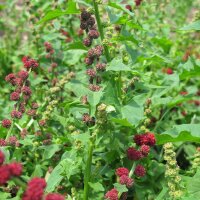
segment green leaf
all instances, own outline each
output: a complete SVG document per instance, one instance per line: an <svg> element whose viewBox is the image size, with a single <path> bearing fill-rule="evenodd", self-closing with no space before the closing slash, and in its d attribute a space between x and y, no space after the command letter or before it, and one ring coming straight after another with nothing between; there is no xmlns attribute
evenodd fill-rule
<svg viewBox="0 0 200 200"><path fill-rule="evenodd" d="M60 150L60 146L57 144L53 144L51 145L45 146L45 150L43 155L43 159L50 159L56 152Z"/></svg>
<svg viewBox="0 0 200 200"><path fill-rule="evenodd" d="M163 200L167 192L168 192L168 188L167 187L163 187L163 189L162 190L156 198L155 200Z"/></svg>
<svg viewBox="0 0 200 200"><path fill-rule="evenodd" d="M5 200L10 197L10 194L5 192L0 192L0 199Z"/></svg>
<svg viewBox="0 0 200 200"><path fill-rule="evenodd" d="M35 169L32 174L31 177L42 177L43 176L43 172L41 167L42 166L38 164L38 165L35 166Z"/></svg>
<svg viewBox="0 0 200 200"><path fill-rule="evenodd" d="M135 49L134 49L130 46L126 45L126 49L129 54L131 57L133 63L135 63L137 59L137 58L139 55L138 51Z"/></svg>
<svg viewBox="0 0 200 200"><path fill-rule="evenodd" d="M76 8L76 2L75 4L74 0L69 0L67 4L67 10L63 11L59 9L48 11L46 14L37 24L40 24L54 19L64 15L74 14L78 14L80 11L80 10Z"/></svg>
<svg viewBox="0 0 200 200"><path fill-rule="evenodd" d="M124 4L121 4L113 2L109 2L108 5L109 6L122 11L130 15L130 16L134 16L134 13L129 11L125 6Z"/></svg>
<svg viewBox="0 0 200 200"><path fill-rule="evenodd" d="M64 167L67 163L65 158L64 160L63 160L54 168L52 172L48 178L47 183L46 192L51 192L55 190L55 189L60 183L64 177L62 174L63 173L65 169Z"/></svg>
<svg viewBox="0 0 200 200"><path fill-rule="evenodd" d="M122 119L112 118L112 121L123 126L131 127L133 125L126 119Z"/></svg>
<svg viewBox="0 0 200 200"><path fill-rule="evenodd" d="M121 193L125 192L129 191L128 190L125 185L122 185L118 183L115 183L114 186L117 190L117 191Z"/></svg>
<svg viewBox="0 0 200 200"><path fill-rule="evenodd" d="M200 193L199 186L200 188L200 170L198 169L196 173L192 178L187 181L186 189L189 195L189 197L183 199L186 200L199 199Z"/></svg>
<svg viewBox="0 0 200 200"><path fill-rule="evenodd" d="M55 114L54 115L54 119L55 121L59 121L64 128L66 126L68 121L69 121L69 119L59 115Z"/></svg>
<svg viewBox="0 0 200 200"><path fill-rule="evenodd" d="M102 184L98 182L95 183L89 182L89 186L95 191L93 192L100 192L105 190Z"/></svg>
<svg viewBox="0 0 200 200"><path fill-rule="evenodd" d="M180 75L180 79L182 80L194 77L196 77L200 76L200 65L198 61L199 60L192 59L194 58L189 58L186 63L178 65L180 66L177 67L179 67L181 71Z"/></svg>
<svg viewBox="0 0 200 200"><path fill-rule="evenodd" d="M200 131L199 133L200 128L200 124L183 124L181 125L174 125L172 129L168 130L161 134L156 134L157 144L164 144L168 142L195 142L200 143Z"/></svg>
<svg viewBox="0 0 200 200"><path fill-rule="evenodd" d="M136 101L132 100L129 104L123 107L122 106L121 112L122 110L122 119L128 119L126 120L134 126L137 126L142 118L143 118L144 115L143 106L138 104Z"/></svg>
<svg viewBox="0 0 200 200"><path fill-rule="evenodd" d="M200 20L198 20L196 21L181 28L178 30L185 31L199 31L200 29Z"/></svg>
<svg viewBox="0 0 200 200"><path fill-rule="evenodd" d="M117 14L113 12L113 10L108 7L106 8L110 21L110 23L114 23L118 21L121 15L122 14Z"/></svg>
<svg viewBox="0 0 200 200"><path fill-rule="evenodd" d="M77 49L86 50L88 49L83 45L83 43L78 41L78 42L71 43L67 46L67 50L73 49Z"/></svg>
<svg viewBox="0 0 200 200"><path fill-rule="evenodd" d="M91 107L90 106L91 110L91 115L93 116L95 113L97 104L99 103L104 93L102 92L104 91L94 92L89 91L88 96L87 94L88 98L88 103L89 103Z"/></svg>
<svg viewBox="0 0 200 200"><path fill-rule="evenodd" d="M123 59L115 58L109 63L109 64L106 70L109 71L131 71L131 68L123 63L122 60Z"/></svg>
<svg viewBox="0 0 200 200"><path fill-rule="evenodd" d="M131 35L129 36L125 36L119 35L121 36L114 37L113 36L112 41L118 41L116 42L120 41L125 42L123 41L128 41L133 42L133 43L138 45L138 41Z"/></svg>

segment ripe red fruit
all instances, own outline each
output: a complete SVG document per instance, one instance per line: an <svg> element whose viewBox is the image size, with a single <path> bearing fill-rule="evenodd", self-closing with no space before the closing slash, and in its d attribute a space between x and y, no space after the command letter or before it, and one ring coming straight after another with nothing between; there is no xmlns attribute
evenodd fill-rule
<svg viewBox="0 0 200 200"><path fill-rule="evenodd" d="M135 0L136 7L137 6L139 6L141 4L142 0Z"/></svg>
<svg viewBox="0 0 200 200"><path fill-rule="evenodd" d="M121 167L122 168L117 168L115 174L116 172L116 175L120 177L124 175L127 176L129 175L129 170L127 168Z"/></svg>
<svg viewBox="0 0 200 200"><path fill-rule="evenodd" d="M46 183L44 179L42 178L34 177L36 178L34 178L28 182L28 186L23 196L22 200L41 200L43 196L45 187L46 187Z"/></svg>
<svg viewBox="0 0 200 200"><path fill-rule="evenodd" d="M131 5L126 5L126 7L125 5L126 9L130 11L131 12L132 12L132 8Z"/></svg>
<svg viewBox="0 0 200 200"><path fill-rule="evenodd" d="M47 194L47 197L46 195L45 200L65 200L65 197L59 194L53 193L49 193L51 194Z"/></svg>
<svg viewBox="0 0 200 200"><path fill-rule="evenodd" d="M37 68L38 68L39 64L37 61L28 57L24 57L22 60L24 64L24 66L27 70L32 69L33 70Z"/></svg>
<svg viewBox="0 0 200 200"><path fill-rule="evenodd" d="M86 57L85 60L84 60L87 65L92 65L94 60L93 58Z"/></svg>
<svg viewBox="0 0 200 200"><path fill-rule="evenodd" d="M16 92L12 92L10 95L10 100L13 101L18 101L20 97L20 93Z"/></svg>
<svg viewBox="0 0 200 200"><path fill-rule="evenodd" d="M36 116L36 112L38 112L34 109L29 109L26 113L27 115L32 116Z"/></svg>
<svg viewBox="0 0 200 200"><path fill-rule="evenodd" d="M14 162L9 164L8 165L8 166L10 170L11 176L20 176L22 173L22 164L20 163Z"/></svg>
<svg viewBox="0 0 200 200"><path fill-rule="evenodd" d="M122 175L120 178L119 182L121 183L119 184L126 185L129 189L133 184L133 179L125 175Z"/></svg>
<svg viewBox="0 0 200 200"><path fill-rule="evenodd" d="M184 110L182 111L181 112L181 113L184 117L187 116L187 112Z"/></svg>
<svg viewBox="0 0 200 200"><path fill-rule="evenodd" d="M16 83L15 81L16 77L15 74L11 73L12 74L8 74L5 78L6 82L8 82L12 84L13 85L17 84Z"/></svg>
<svg viewBox="0 0 200 200"><path fill-rule="evenodd" d="M96 71L93 69L87 69L86 74L89 75L89 76L94 78L96 75Z"/></svg>
<svg viewBox="0 0 200 200"><path fill-rule="evenodd" d="M167 74L169 75L173 74L173 70L171 68L167 68L166 71Z"/></svg>
<svg viewBox="0 0 200 200"><path fill-rule="evenodd" d="M138 135L138 134L134 136L134 140L136 144L140 146L146 144L144 145L154 146L156 142L155 135L152 133L148 132L148 133Z"/></svg>
<svg viewBox="0 0 200 200"><path fill-rule="evenodd" d="M0 167L0 185L2 185L6 184L8 180L9 180L11 176L10 171L8 165L4 165Z"/></svg>
<svg viewBox="0 0 200 200"><path fill-rule="evenodd" d="M4 163L5 157L4 153L1 151L0 152L0 166Z"/></svg>
<svg viewBox="0 0 200 200"><path fill-rule="evenodd" d="M97 39L99 36L99 32L96 30L90 30L88 33L89 38L92 39Z"/></svg>
<svg viewBox="0 0 200 200"><path fill-rule="evenodd" d="M0 139L0 147L6 146L7 144L6 140L4 139Z"/></svg>
<svg viewBox="0 0 200 200"><path fill-rule="evenodd" d="M134 174L139 177L141 177L145 176L146 172L145 168L141 165L137 165L134 171Z"/></svg>
<svg viewBox="0 0 200 200"><path fill-rule="evenodd" d="M144 145L141 146L140 150L142 153L144 157L145 155L145 157L149 154L150 150L150 147L149 146L144 144Z"/></svg>
<svg viewBox="0 0 200 200"><path fill-rule="evenodd" d="M100 57L102 55L103 51L103 47L99 45L98 45L94 48L94 52L95 56Z"/></svg>
<svg viewBox="0 0 200 200"><path fill-rule="evenodd" d="M9 128L10 127L12 123L11 120L7 119L3 119L5 120L2 120L2 126L5 128Z"/></svg>
<svg viewBox="0 0 200 200"><path fill-rule="evenodd" d="M28 96L30 96L32 93L31 89L27 86L24 86L22 89L22 93Z"/></svg>
<svg viewBox="0 0 200 200"><path fill-rule="evenodd" d="M13 146L17 146L15 147L19 146L19 142L16 136L10 136L8 139L8 144L12 145Z"/></svg>
<svg viewBox="0 0 200 200"><path fill-rule="evenodd" d="M33 102L31 106L32 109L38 109L39 105L37 104L39 103Z"/></svg>
<svg viewBox="0 0 200 200"><path fill-rule="evenodd" d="M13 118L17 118L18 119L22 118L22 113L20 111L14 110L11 112L11 117Z"/></svg>
<svg viewBox="0 0 200 200"><path fill-rule="evenodd" d="M82 117L82 121L85 123L89 123L91 120L91 118L89 114L88 113L84 113Z"/></svg>
<svg viewBox="0 0 200 200"><path fill-rule="evenodd" d="M104 63L97 63L96 65L96 69L99 71L105 71L106 67L106 64Z"/></svg>
<svg viewBox="0 0 200 200"><path fill-rule="evenodd" d="M92 39L88 38L86 38L83 40L83 44L87 47L90 47L92 43Z"/></svg>
<svg viewBox="0 0 200 200"><path fill-rule="evenodd" d="M186 91L182 91L181 90L180 95L184 96L188 94L188 92Z"/></svg>
<svg viewBox="0 0 200 200"><path fill-rule="evenodd" d="M141 152L142 151L137 150L133 147L131 147L127 149L127 157L131 160L136 160L134 161L139 160L143 157L143 156Z"/></svg>
<svg viewBox="0 0 200 200"><path fill-rule="evenodd" d="M27 71L21 70L23 71L19 71L18 73L18 77L22 79L22 80L26 80L27 79L29 75Z"/></svg>
<svg viewBox="0 0 200 200"><path fill-rule="evenodd" d="M102 88L100 86L92 84L90 84L89 87L90 90L96 92L97 92Z"/></svg>
<svg viewBox="0 0 200 200"><path fill-rule="evenodd" d="M46 125L46 120L45 119L41 119L39 122L39 125L43 127L44 126Z"/></svg>
<svg viewBox="0 0 200 200"><path fill-rule="evenodd" d="M110 200L118 200L118 191L115 189L113 189L109 191L105 194L105 199Z"/></svg>

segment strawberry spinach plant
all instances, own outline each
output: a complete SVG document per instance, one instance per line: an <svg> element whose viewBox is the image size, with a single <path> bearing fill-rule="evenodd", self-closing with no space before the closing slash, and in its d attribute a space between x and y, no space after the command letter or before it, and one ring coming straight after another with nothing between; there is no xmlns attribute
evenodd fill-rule
<svg viewBox="0 0 200 200"><path fill-rule="evenodd" d="M0 111L1 129L0 142L0 199L5 200L159 200L193 200L199 198L200 156L200 61L199 46L200 16L199 12L200 4L199 0L162 1L152 0L118 0L114 1L106 0L73 0L29 1L9 0L1 3L0 55L1 73Z"/></svg>

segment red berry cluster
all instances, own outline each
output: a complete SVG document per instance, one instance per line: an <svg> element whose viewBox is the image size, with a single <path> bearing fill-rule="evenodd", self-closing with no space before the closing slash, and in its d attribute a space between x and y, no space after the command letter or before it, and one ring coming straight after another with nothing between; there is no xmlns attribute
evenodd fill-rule
<svg viewBox="0 0 200 200"><path fill-rule="evenodd" d="M113 189L112 189L105 194L105 199L112 200L118 200L118 192L115 188Z"/></svg>
<svg viewBox="0 0 200 200"><path fill-rule="evenodd" d="M24 66L29 72L30 69L33 70L37 69L39 65L39 63L35 60L31 58L28 56L24 56L22 59L22 61L24 65Z"/></svg>
<svg viewBox="0 0 200 200"><path fill-rule="evenodd" d="M12 177L16 177L21 176L22 171L22 167L21 163L15 162L8 164L4 164L5 158L4 152L0 151L0 185L3 185L7 183L7 181L9 181Z"/></svg>
<svg viewBox="0 0 200 200"><path fill-rule="evenodd" d="M131 5L127 4L129 5L126 5L125 8L131 12L132 12L132 8Z"/></svg>
<svg viewBox="0 0 200 200"><path fill-rule="evenodd" d="M105 70L106 66L107 65L103 63L99 63L100 57L103 53L103 47L100 45L96 45L95 47L88 50L88 53L84 60L87 66L89 66L93 64L96 60L96 69L93 69L91 68L86 71L86 73L89 77L89 88L90 90L95 92L100 90L102 88L98 85L101 83L101 78L99 74L98 76L98 72L101 72ZM84 10L83 10L81 14L81 24L80 26L84 31L85 29L88 36L85 40L84 38L83 44L88 47L91 46L93 39L97 39L99 37L99 33L96 29L95 25L95 21L94 17L92 17L90 13Z"/></svg>
<svg viewBox="0 0 200 200"><path fill-rule="evenodd" d="M164 68L163 67L162 72L167 74L170 75L174 73L172 68Z"/></svg>
<svg viewBox="0 0 200 200"><path fill-rule="evenodd" d="M22 200L42 200L40 199L49 200L62 200L66 199L62 195L53 193L47 194L45 197L44 192L45 187L46 189L46 183L45 179L36 177L34 178L28 182L28 185L26 190L23 196Z"/></svg>
<svg viewBox="0 0 200 200"><path fill-rule="evenodd" d="M10 100L16 102L14 106L14 110L10 112L11 117L15 119L19 119L22 118L23 112L24 114L26 110L25 107L27 105L30 98L32 94L32 92L30 88L30 81L28 81L29 73L31 70L35 70L39 65L37 61L27 56L24 56L22 59L23 64L24 62L24 68L27 70L22 70L20 71L16 74L11 73L5 77L6 82L10 83L13 87L14 85L14 90L10 95ZM6 128L8 128L10 127L12 123L11 120L7 119L3 119L5 120L2 120L2 126ZM33 116L35 116L37 108L33 105L30 110L27 111L27 114Z"/></svg>
<svg viewBox="0 0 200 200"><path fill-rule="evenodd" d="M156 142L155 137L153 133L147 132L149 133L139 134L135 135L134 138L135 143L140 147L137 149L134 147L129 147L127 150L127 156L130 160L137 161L145 157L147 157L150 151L150 147L155 145ZM134 181L131 177L132 175L127 168L122 167L117 169L116 170L115 174L119 177L119 183L126 186L128 188L129 188L133 185ZM105 199L112 200L118 200L119 196L119 192L115 189L112 189L105 194ZM134 175L138 177L142 177L145 176L146 172L146 171L143 165L139 164L135 167L134 171ZM127 195L128 194L124 193L122 195L122 199L126 199Z"/></svg>
<svg viewBox="0 0 200 200"><path fill-rule="evenodd" d="M62 35L66 37L65 41L67 42L65 43L69 43L72 42L72 38L69 33L70 32L68 32L61 28L60 31Z"/></svg>
<svg viewBox="0 0 200 200"><path fill-rule="evenodd" d="M82 121L88 126L92 126L95 125L95 118L90 116L88 113L84 113L82 117Z"/></svg>
<svg viewBox="0 0 200 200"><path fill-rule="evenodd" d="M93 39L97 39L99 37L99 33L96 29L95 25L95 21L94 17L92 17L90 13L84 10L81 12L81 16L80 18L81 22L80 27L82 30L85 30L88 36L88 37L83 40L83 44L88 47L91 46Z"/></svg>
<svg viewBox="0 0 200 200"><path fill-rule="evenodd" d="M134 182L134 180L133 179L129 177L130 172L129 171L127 168L122 167L117 169L116 169L115 173L118 177L119 182L121 185L125 185L128 188L132 187L132 186ZM112 189L105 194L105 199L112 200L118 200L119 198L119 192L114 188ZM126 199L126 193L121 194L123 195L122 199Z"/></svg>
<svg viewBox="0 0 200 200"><path fill-rule="evenodd" d="M107 64L101 63L99 62L100 58L103 53L103 46L99 45L97 45L93 48L89 49L87 55L84 60L87 66L89 66L93 64L93 63L97 64L95 68L90 68L86 70L86 74L88 75L89 79L89 89L94 92L98 92L101 88L100 83L101 83L101 79L100 72L101 72L105 71L106 65ZM95 25L95 18L90 15L92 14L84 10L81 13L81 22L80 29L85 30L88 36L85 40L84 38L83 44L88 47L92 45L93 40L98 38L99 37L99 33L96 28ZM87 126L91 126L95 124L95 120L94 117L89 116L89 114L85 113L82 118L82 120ZM82 97L82 101L85 105L87 102L87 96L83 96L85 97Z"/></svg>
<svg viewBox="0 0 200 200"><path fill-rule="evenodd" d="M46 42L44 42L44 46L47 54L46 53L46 58L52 58L52 57L55 52L51 44L52 43Z"/></svg>
<svg viewBox="0 0 200 200"><path fill-rule="evenodd" d="M138 6L142 3L142 0L135 0L135 5Z"/></svg>
<svg viewBox="0 0 200 200"><path fill-rule="evenodd" d="M131 160L136 161L148 156L148 155L150 151L150 147L155 145L156 142L155 137L153 133L147 132L149 133L140 134L136 134L134 137L134 142L140 147L137 149L134 147L129 147L127 150L127 157ZM146 173L146 172L145 168L141 165L137 165L135 169L134 174L139 177L143 177Z"/></svg>
<svg viewBox="0 0 200 200"><path fill-rule="evenodd" d="M120 169L119 167L116 171L116 175L120 178L119 179L120 184L125 185L129 188L133 185L133 179L129 177L129 170L127 168L121 167Z"/></svg>
<svg viewBox="0 0 200 200"><path fill-rule="evenodd" d="M98 85L101 83L101 79L100 72L101 72L105 71L106 65L105 63L99 63L99 59L103 52L103 47L99 45L97 45L97 46L88 50L88 53L86 59L85 57L85 62L88 66L93 64L95 60L97 61L96 65L96 69L91 68L86 71L86 73L89 77L89 89L92 91L96 92L100 90L102 88Z"/></svg>
<svg viewBox="0 0 200 200"><path fill-rule="evenodd" d="M16 136L10 136L7 140L3 139L0 139L0 147L7 146L11 146L18 147L19 146L19 142Z"/></svg>
<svg viewBox="0 0 200 200"><path fill-rule="evenodd" d="M55 51L51 43L47 42L44 42L44 46L47 54L46 53L46 58L49 59L50 59L51 63L50 67L51 66L48 70L50 72L54 72L55 68L57 68L58 64L55 62L54 61L54 56L53 56L55 52Z"/></svg>
<svg viewBox="0 0 200 200"><path fill-rule="evenodd" d="M37 140L38 142L38 140L42 142L44 146L45 145L50 145L52 142L52 134L50 133L42 134L42 132L40 131L36 131L35 135Z"/></svg>

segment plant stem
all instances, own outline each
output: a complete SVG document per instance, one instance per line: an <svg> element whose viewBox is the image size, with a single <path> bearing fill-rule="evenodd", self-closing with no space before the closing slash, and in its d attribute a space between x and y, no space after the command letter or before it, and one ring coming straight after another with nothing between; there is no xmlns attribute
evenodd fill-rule
<svg viewBox="0 0 200 200"><path fill-rule="evenodd" d="M101 22L100 16L99 14L98 3L97 5L96 0L93 0L93 4L95 12L95 15L97 23L98 28L102 42L104 39L104 35L103 28ZM104 46L105 55L107 60L107 62L110 62L111 61L108 48L106 45L102 45Z"/></svg>
<svg viewBox="0 0 200 200"><path fill-rule="evenodd" d="M14 126L14 120L13 120L10 128L7 134L6 139L6 140L10 137L12 130Z"/></svg>
<svg viewBox="0 0 200 200"><path fill-rule="evenodd" d="M15 184L21 187L25 190L26 188L26 183L21 180L21 179L17 177L13 177L12 180Z"/></svg>
<svg viewBox="0 0 200 200"><path fill-rule="evenodd" d="M94 139L92 138L89 142L88 156L86 166L84 178L84 196L83 200L88 200L89 194L89 184L91 173L92 157L94 146Z"/></svg>

